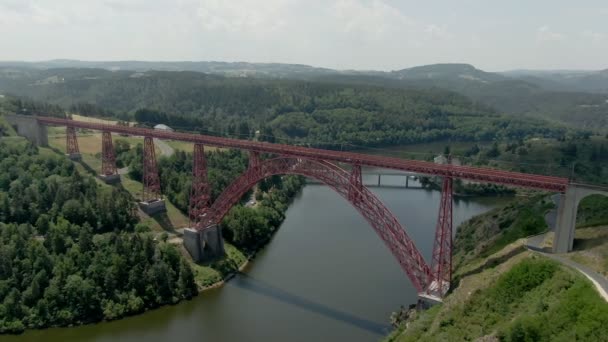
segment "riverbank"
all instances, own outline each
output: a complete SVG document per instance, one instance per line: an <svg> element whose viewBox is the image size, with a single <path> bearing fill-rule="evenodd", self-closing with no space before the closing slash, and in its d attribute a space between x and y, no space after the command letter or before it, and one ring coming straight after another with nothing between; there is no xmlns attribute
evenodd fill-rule
<svg viewBox="0 0 608 342"><path fill-rule="evenodd" d="M188 254L182 246L182 254L187 258L195 272L195 279L200 293L208 290L215 289L222 286L237 274L243 271L256 256L262 250L268 245L285 219L285 213L294 198L301 190L305 183L301 177L293 176L285 176L272 186L263 191L258 186L251 197L259 199L255 206L245 207L239 205L227 215L223 222L228 222L223 226L226 254L224 258L205 264L195 264ZM239 233L234 230L244 228L234 226L235 216L242 215L246 220L250 216L261 215L265 220L253 220L253 223L249 224L239 220L238 224L247 225L246 230L250 235L250 231L263 232L254 235L260 239L236 239L235 235ZM241 243L238 247L234 243Z"/></svg>

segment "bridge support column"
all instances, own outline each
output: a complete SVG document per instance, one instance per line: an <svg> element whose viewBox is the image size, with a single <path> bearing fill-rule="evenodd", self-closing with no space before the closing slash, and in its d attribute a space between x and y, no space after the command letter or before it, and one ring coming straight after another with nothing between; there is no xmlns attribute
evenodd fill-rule
<svg viewBox="0 0 608 342"><path fill-rule="evenodd" d="M355 203L362 200L361 196L363 186L362 181L361 165L353 165L350 176L349 181L349 193L348 191L349 200Z"/></svg>
<svg viewBox="0 0 608 342"><path fill-rule="evenodd" d="M442 190L442 194L435 237L431 269L433 280L426 292L437 297L442 298L449 289L451 280L452 270L452 236L453 210L453 179L450 177L444 177Z"/></svg>
<svg viewBox="0 0 608 342"><path fill-rule="evenodd" d="M48 138L47 129L46 125L40 124L35 116L31 116L7 114L5 116L6 121L16 130L17 134L24 137L35 145L38 146L48 146Z"/></svg>
<svg viewBox="0 0 608 342"><path fill-rule="evenodd" d="M120 182L120 176L117 172L115 154L113 146L111 133L105 130L102 134L102 168L99 177L101 179L107 184L112 184Z"/></svg>
<svg viewBox="0 0 608 342"><path fill-rule="evenodd" d="M608 196L608 192L604 189L584 186L574 184L570 184L565 193L560 195L560 199L557 214L557 219L553 244L553 253L566 253L572 250L576 227L577 211L581 200L587 196L596 194L601 195Z"/></svg>
<svg viewBox="0 0 608 342"><path fill-rule="evenodd" d="M66 126L66 155L72 160L81 160L81 155L79 151L75 128L72 126Z"/></svg>
<svg viewBox="0 0 608 342"><path fill-rule="evenodd" d="M152 215L157 213L166 211L165 203L161 195L160 181L157 168L155 150L153 139L152 137L146 136L144 140L143 167L143 181L142 200L139 204L142 210L149 215Z"/></svg>
<svg viewBox="0 0 608 342"><path fill-rule="evenodd" d="M191 227L199 227L199 224L208 207L210 199L210 191L207 179L207 168L203 144L198 144L194 144L193 165L192 185L191 187L189 207L189 215Z"/></svg>
<svg viewBox="0 0 608 342"><path fill-rule="evenodd" d="M198 230L194 228L188 228L184 229L183 242L185 247L195 262L199 263L211 261L223 257L225 253L221 229L220 225L212 225L202 230Z"/></svg>

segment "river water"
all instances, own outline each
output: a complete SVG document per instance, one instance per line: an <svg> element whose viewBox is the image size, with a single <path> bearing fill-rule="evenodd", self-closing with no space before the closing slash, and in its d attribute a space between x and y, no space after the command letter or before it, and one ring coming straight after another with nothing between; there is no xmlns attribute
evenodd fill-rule
<svg viewBox="0 0 608 342"><path fill-rule="evenodd" d="M168 341L378 341L390 331L389 318L391 312L416 301L416 291L391 254L367 223L348 203L324 185L307 185L288 209L285 221L271 242L256 258L242 275L236 277L221 288L202 293L193 300L121 320L73 328L60 328L28 332L19 336L0 336L1 341L33 341L56 342L87 341L103 342ZM430 260L434 231L440 196L440 192L392 187L372 189L398 218L427 260ZM507 201L499 198L456 200L454 204L454 225ZM383 183L391 183L391 176L382 177ZM402 181L394 178L395 186Z"/></svg>

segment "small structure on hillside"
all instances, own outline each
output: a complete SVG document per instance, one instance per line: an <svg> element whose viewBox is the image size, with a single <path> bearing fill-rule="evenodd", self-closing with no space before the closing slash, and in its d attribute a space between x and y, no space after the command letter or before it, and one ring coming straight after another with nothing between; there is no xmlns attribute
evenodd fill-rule
<svg viewBox="0 0 608 342"><path fill-rule="evenodd" d="M442 154L437 156L434 159L434 163L437 164L449 164L459 166L461 165L461 161L457 158L453 157L451 159L451 163L448 162L448 157Z"/></svg>
<svg viewBox="0 0 608 342"><path fill-rule="evenodd" d="M155 131L156 130L160 130L165 131L172 132L175 130L170 127L164 124L158 124L154 126Z"/></svg>

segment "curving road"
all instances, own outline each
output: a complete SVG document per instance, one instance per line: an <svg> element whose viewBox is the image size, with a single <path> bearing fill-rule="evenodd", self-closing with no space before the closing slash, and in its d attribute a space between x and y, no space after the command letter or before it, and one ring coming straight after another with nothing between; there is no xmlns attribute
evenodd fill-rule
<svg viewBox="0 0 608 342"><path fill-rule="evenodd" d="M568 258L558 254L547 253L547 250L542 246L546 236L550 232L554 230L556 219L556 209L554 209L545 214L545 219L549 228L549 232L535 236L528 237L526 243L526 248L544 256L576 270L588 278L596 288L602 298L608 303L608 279L587 266L580 264ZM553 195L552 199L556 204L556 208L559 206L559 196Z"/></svg>

